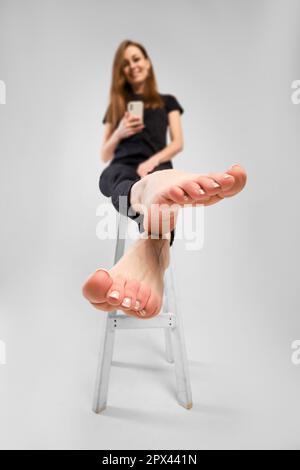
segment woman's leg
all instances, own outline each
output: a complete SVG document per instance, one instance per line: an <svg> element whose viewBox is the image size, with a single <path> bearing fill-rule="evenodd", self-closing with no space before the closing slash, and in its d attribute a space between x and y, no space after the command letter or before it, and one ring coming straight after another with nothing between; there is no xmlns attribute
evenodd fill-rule
<svg viewBox="0 0 300 470"><path fill-rule="evenodd" d="M146 159L138 156L125 159L121 162L113 162L104 170L100 176L99 185L100 191L106 196L111 198L112 203L117 211L137 222L140 233L146 232L145 231L143 224L144 215L133 211L130 206L130 196L132 185L141 179L136 170L139 163ZM161 170L173 168L172 162L165 162L154 169L151 173ZM175 235L175 229L171 230L170 242L170 246L172 246Z"/></svg>
<svg viewBox="0 0 300 470"><path fill-rule="evenodd" d="M131 315L146 319L155 316L160 312L163 298L164 274L169 264L170 248L170 240L161 238L156 240L149 237L136 240L126 251L117 263L109 270L100 268L90 275L83 286L83 295L95 308L105 311L112 311L118 308ZM139 215L129 215L128 211L130 207L130 191L132 184L140 178L136 171L136 160L130 164L127 160L126 164L114 162L105 169L101 175L99 183L101 192L108 197L112 198L113 206L119 211L135 220ZM120 203L119 196L125 196L126 203L124 208Z"/></svg>
<svg viewBox="0 0 300 470"><path fill-rule="evenodd" d="M136 172L134 165L121 163L110 163L106 169L100 174L99 186L101 193L108 197L112 197L112 202L117 211L122 213L124 215L129 216L128 212L129 206L128 194L132 185L140 179ZM120 197L128 198L124 207L120 202ZM137 218L139 215L132 215L131 218Z"/></svg>

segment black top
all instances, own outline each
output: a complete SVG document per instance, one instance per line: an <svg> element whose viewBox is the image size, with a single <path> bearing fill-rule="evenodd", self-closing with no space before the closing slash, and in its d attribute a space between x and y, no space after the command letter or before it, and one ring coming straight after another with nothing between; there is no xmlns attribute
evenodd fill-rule
<svg viewBox="0 0 300 470"><path fill-rule="evenodd" d="M144 108L144 124L145 126L143 130L131 136L121 140L115 150L114 155L114 159L119 159L126 156L141 154L149 157L166 147L166 135L168 124L168 113L174 110L179 110L181 114L185 111L174 96L167 94L160 94L160 95L166 105L162 108L157 108L153 109L149 108ZM140 100L144 101L142 94L133 93L131 96L130 101L136 101ZM108 108L104 117L101 123L106 123L106 117L108 112Z"/></svg>

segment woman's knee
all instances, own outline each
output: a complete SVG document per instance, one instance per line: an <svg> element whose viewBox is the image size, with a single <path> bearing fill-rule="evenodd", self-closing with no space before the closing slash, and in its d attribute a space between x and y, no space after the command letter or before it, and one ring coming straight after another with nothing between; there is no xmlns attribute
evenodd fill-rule
<svg viewBox="0 0 300 470"><path fill-rule="evenodd" d="M164 162L160 164L156 167L155 166L154 171L158 171L168 169L173 169L173 166L171 161L166 161L168 162Z"/></svg>
<svg viewBox="0 0 300 470"><path fill-rule="evenodd" d="M114 186L118 181L123 172L123 168L122 166L121 168L119 164L114 164L110 163L102 172L99 179L99 188L102 194L103 194L108 197L112 195L114 188Z"/></svg>
<svg viewBox="0 0 300 470"><path fill-rule="evenodd" d="M99 186L100 192L104 195L108 197L111 196L111 185L109 184L107 172L108 168L106 168L101 174L99 180Z"/></svg>

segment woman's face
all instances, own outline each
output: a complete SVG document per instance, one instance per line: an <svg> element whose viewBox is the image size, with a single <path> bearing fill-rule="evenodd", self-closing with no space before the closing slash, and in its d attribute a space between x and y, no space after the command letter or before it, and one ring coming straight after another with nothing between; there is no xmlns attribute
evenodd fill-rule
<svg viewBox="0 0 300 470"><path fill-rule="evenodd" d="M126 48L124 55L123 64L123 71L128 82L134 90L140 89L142 84L144 83L147 77L150 68L150 64L149 60L145 58L141 50L137 46L131 45Z"/></svg>

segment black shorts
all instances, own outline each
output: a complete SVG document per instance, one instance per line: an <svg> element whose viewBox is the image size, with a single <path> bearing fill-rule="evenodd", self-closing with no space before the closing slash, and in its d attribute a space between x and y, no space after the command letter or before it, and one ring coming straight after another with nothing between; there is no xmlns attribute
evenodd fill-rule
<svg viewBox="0 0 300 470"><path fill-rule="evenodd" d="M121 159L113 160L110 163L103 171L100 176L99 183L99 187L102 194L108 197L111 197L112 203L117 211L127 216L138 223L140 233L144 232L143 222L143 218L142 214L133 213L130 209L130 194L131 188L135 182L141 179L136 170L139 164L150 158L143 155L132 155ZM154 168L152 172L167 169L173 169L172 161L162 163ZM119 205L119 196L125 196L125 207ZM170 247L173 243L175 234L175 229L171 230Z"/></svg>

